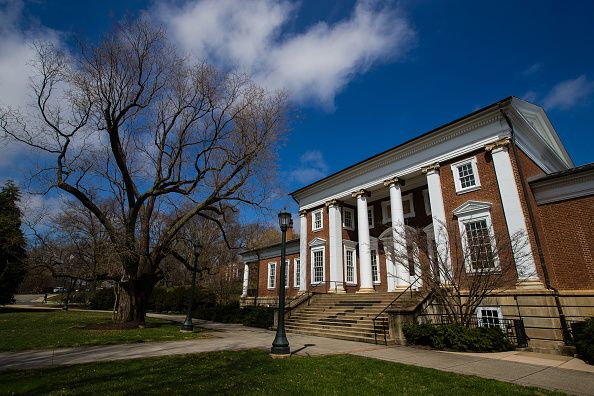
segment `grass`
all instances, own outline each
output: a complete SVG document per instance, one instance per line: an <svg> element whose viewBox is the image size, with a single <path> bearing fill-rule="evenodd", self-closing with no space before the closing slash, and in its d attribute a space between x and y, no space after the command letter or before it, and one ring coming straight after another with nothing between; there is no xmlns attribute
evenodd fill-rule
<svg viewBox="0 0 594 396"><path fill-rule="evenodd" d="M181 333L179 323L159 319L147 318L147 327L116 330L100 329L87 329L83 327L104 323L111 321L111 314L101 312L69 311L53 310L40 312L0 312L0 352L36 349L48 349L89 345L101 345L157 341L180 340L202 338L206 335L200 331L203 329L195 328L195 333Z"/></svg>
<svg viewBox="0 0 594 396"><path fill-rule="evenodd" d="M442 396L449 395L554 395L559 393L492 380L348 355L339 355L315 357L293 357L282 360L272 360L266 351L229 351L89 364L49 369L16 371L0 373L0 394L47 394L62 395L77 394L230 394L265 395L304 394L327 395L393 394L414 395L438 394Z"/></svg>

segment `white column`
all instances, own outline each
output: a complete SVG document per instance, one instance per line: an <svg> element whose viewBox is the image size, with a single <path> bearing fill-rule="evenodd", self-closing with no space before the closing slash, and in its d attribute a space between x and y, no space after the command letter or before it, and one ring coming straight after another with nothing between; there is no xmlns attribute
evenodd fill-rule
<svg viewBox="0 0 594 396"><path fill-rule="evenodd" d="M303 292L307 290L307 273L306 275L307 263L308 250L307 239L308 232L307 217L307 211L302 209L299 213L300 217L300 276L300 292Z"/></svg>
<svg viewBox="0 0 594 396"><path fill-rule="evenodd" d="M343 282L342 238L342 223L340 202L336 200L332 200L332 201L325 203L329 210L329 245L330 267L330 280L328 293L329 292L345 293Z"/></svg>
<svg viewBox="0 0 594 396"><path fill-rule="evenodd" d="M528 233L526 222L521 204L519 193L508 150L509 139L504 139L486 146L487 151L491 151L494 166L495 170L509 235L513 242L519 245L513 253L519 282L528 286L532 285L537 287L542 286L537 272Z"/></svg>
<svg viewBox="0 0 594 396"><path fill-rule="evenodd" d="M410 274L406 245L405 225L400 182L397 177L384 182L384 185L389 187L393 242L393 257L391 261L395 264L395 280L394 285L396 289L405 289L410 283Z"/></svg>
<svg viewBox="0 0 594 396"><path fill-rule="evenodd" d="M369 226L368 219L367 196L367 192L364 190L360 190L351 195L357 199L357 223L358 235L359 257L359 264L360 286L358 293L374 292L371 262Z"/></svg>
<svg viewBox="0 0 594 396"><path fill-rule="evenodd" d="M245 296L246 298L248 293L249 273L249 267L248 263L244 263L243 285L242 293L241 297L245 298Z"/></svg>
<svg viewBox="0 0 594 396"><path fill-rule="evenodd" d="M447 271L451 274L451 260L449 248L449 239L447 229L447 222L443 200L439 170L439 164L434 164L421 170L426 174L427 179L430 204L433 220L433 225L436 248L438 257L436 258L437 268L440 272ZM440 278L445 284L452 276L442 276L445 274L440 274Z"/></svg>

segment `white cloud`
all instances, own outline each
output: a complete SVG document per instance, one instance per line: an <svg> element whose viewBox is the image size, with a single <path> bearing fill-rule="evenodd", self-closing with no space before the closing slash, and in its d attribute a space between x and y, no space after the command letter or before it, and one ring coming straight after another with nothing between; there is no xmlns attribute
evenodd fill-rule
<svg viewBox="0 0 594 396"><path fill-rule="evenodd" d="M328 166L322 154L319 150L308 150L300 158L298 167L290 172L290 179L302 184L307 184L324 177L328 174Z"/></svg>
<svg viewBox="0 0 594 396"><path fill-rule="evenodd" d="M522 71L521 74L525 76L529 76L534 74L538 72L542 69L542 65L539 63L535 63L530 66Z"/></svg>
<svg viewBox="0 0 594 396"><path fill-rule="evenodd" d="M525 94L521 96L521 99L525 100L529 102L535 103L536 102L538 98L538 95L535 91L531 90L530 90L525 93Z"/></svg>
<svg viewBox="0 0 594 396"><path fill-rule="evenodd" d="M336 95L353 77L366 71L376 63L401 59L415 40L415 33L409 22L397 8L378 5L377 1L359 0L349 17L333 24L320 22L300 32L290 34L283 29L291 19L291 13L296 12L296 5L287 1L259 0L192 0L182 5L172 2L160 3L149 13L166 26L172 39L195 59L206 59L227 67L240 68L253 75L256 81L271 89L285 89L295 101L302 103L313 101L328 106L332 106Z"/></svg>
<svg viewBox="0 0 594 396"><path fill-rule="evenodd" d="M589 80L585 75L581 75L575 79L566 80L561 82L554 86L548 94L544 97L543 102L544 107L548 109L553 109L557 108L562 110L566 110L571 108L578 104L579 101L588 97L594 90L594 81Z"/></svg>

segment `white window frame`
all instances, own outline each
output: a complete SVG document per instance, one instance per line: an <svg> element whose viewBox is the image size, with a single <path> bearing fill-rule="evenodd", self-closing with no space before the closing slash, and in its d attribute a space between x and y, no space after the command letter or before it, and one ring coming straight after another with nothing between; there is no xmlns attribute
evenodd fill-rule
<svg viewBox="0 0 594 396"><path fill-rule="evenodd" d="M490 209L483 209L478 211L474 211L471 213L463 215L458 215L458 222L459 226L463 252L468 252L468 241L466 233L466 224L472 222L483 220L486 220L487 228L490 234L490 239L493 258L493 268L489 270L485 269L481 270L476 270L472 268L471 257L465 257L465 265L467 274L475 274L483 272L491 271L495 272L500 271L499 261L498 259L495 240L493 233L493 227L491 217Z"/></svg>
<svg viewBox="0 0 594 396"><path fill-rule="evenodd" d="M356 285L358 281L358 271L357 258L356 243L352 244L344 244L344 277L346 285ZM347 252L353 252L353 281L349 281L347 277Z"/></svg>
<svg viewBox="0 0 594 396"><path fill-rule="evenodd" d="M373 205L369 205L367 208L367 214L368 224L368 228L370 229L374 228L375 222L374 211L374 207ZM371 224L369 224L369 214L371 211Z"/></svg>
<svg viewBox="0 0 594 396"><path fill-rule="evenodd" d="M290 279L290 265L291 261L290 259L286 259L285 262L285 288L287 288L289 287Z"/></svg>
<svg viewBox="0 0 594 396"><path fill-rule="evenodd" d="M379 251L377 246L371 246L370 252L371 260L372 260L374 256L376 260L377 274L377 281L373 280L373 266L372 261L370 262L372 269L372 280L374 285L380 285L381 283L381 273L379 255ZM373 253L375 251L375 256L374 254Z"/></svg>
<svg viewBox="0 0 594 396"><path fill-rule="evenodd" d="M499 322L499 327L503 330L504 328L502 311L500 306L478 306L476 309L476 314L479 328L480 327L496 327L494 326L483 326L483 319L482 310L486 310L493 311L497 313L497 318Z"/></svg>
<svg viewBox="0 0 594 396"><path fill-rule="evenodd" d="M423 194L424 206L426 215L432 215L431 208L430 200L429 195L429 191L428 189L424 189L422 192Z"/></svg>
<svg viewBox="0 0 594 396"><path fill-rule="evenodd" d="M406 213L404 213L404 218L410 218L415 217L416 213L415 212L413 196L412 192L403 196L402 195L403 211L404 209L404 203L405 201L409 201L410 205L409 203L410 212Z"/></svg>
<svg viewBox="0 0 594 396"><path fill-rule="evenodd" d="M312 247L311 250L311 284L313 285L317 285L321 283L324 283L326 279L325 266L325 246L319 246L317 247ZM315 281L315 273L314 268L315 264L314 255L315 257L315 252L321 252L322 254L322 280L320 281Z"/></svg>
<svg viewBox="0 0 594 396"><path fill-rule="evenodd" d="M343 212L342 217L343 224L343 228L347 229L348 230L354 230L355 228L355 212L352 208L344 207L342 208ZM345 213L348 213L346 212L350 213L351 219L351 225L350 227L346 225L345 221L346 217Z"/></svg>
<svg viewBox="0 0 594 396"><path fill-rule="evenodd" d="M268 263L267 284L267 288L271 290L272 290L276 289L276 285L277 271L276 262L270 262ZM274 266L274 275L272 279L271 277L271 268L273 268ZM271 284L271 279L272 281L273 284Z"/></svg>
<svg viewBox="0 0 594 396"><path fill-rule="evenodd" d="M476 156L454 163L450 166L453 174L456 192L458 194L462 194L467 192L479 190L481 186L479 174L478 169ZM460 166L468 164L470 162L473 172L475 181L475 185L464 188L462 188L458 170Z"/></svg>
<svg viewBox="0 0 594 396"><path fill-rule="evenodd" d="M322 208L311 212L313 213L312 214L312 231L318 231L323 229L324 222L323 217L323 210ZM316 226L316 220L315 222L316 214L318 214L319 212L320 218L320 226L318 229Z"/></svg>
<svg viewBox="0 0 594 396"><path fill-rule="evenodd" d="M300 288L301 282L301 275L300 258L294 258L293 263L294 267L293 271L294 275L294 288Z"/></svg>

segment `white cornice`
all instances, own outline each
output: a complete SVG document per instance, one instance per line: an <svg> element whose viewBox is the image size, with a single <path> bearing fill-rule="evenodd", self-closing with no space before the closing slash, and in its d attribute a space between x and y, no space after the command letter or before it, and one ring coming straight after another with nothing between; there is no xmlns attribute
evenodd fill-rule
<svg viewBox="0 0 594 396"><path fill-rule="evenodd" d="M538 205L556 202L590 195L594 195L594 170L591 171L565 176L539 182L537 181L531 184L534 195Z"/></svg>
<svg viewBox="0 0 594 396"><path fill-rule="evenodd" d="M316 237L309 242L309 246L312 247L323 246L326 244L326 240L318 237Z"/></svg>
<svg viewBox="0 0 594 396"><path fill-rule="evenodd" d="M469 200L461 205L453 211L453 214L458 217L461 216L466 216L480 212L490 211L492 204L488 202L483 202L479 201Z"/></svg>

